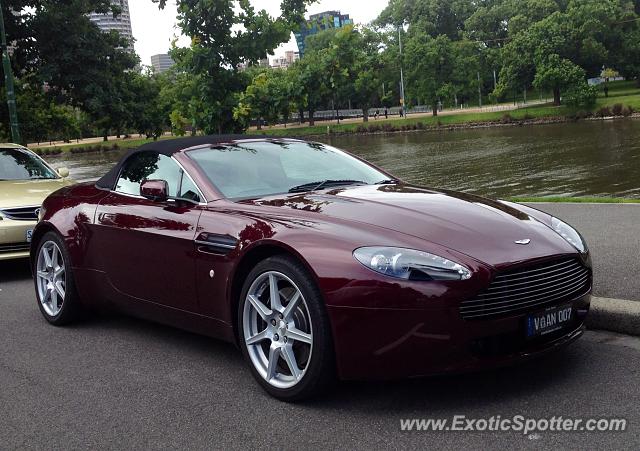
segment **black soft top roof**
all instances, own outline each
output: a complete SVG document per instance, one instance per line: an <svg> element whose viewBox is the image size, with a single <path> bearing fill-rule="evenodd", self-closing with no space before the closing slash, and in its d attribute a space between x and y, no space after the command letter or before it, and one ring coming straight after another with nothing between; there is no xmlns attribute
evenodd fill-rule
<svg viewBox="0 0 640 451"><path fill-rule="evenodd" d="M263 135L213 135L211 136L199 136L158 141L146 144L136 149L132 149L124 155L116 165L112 169L96 182L96 186L100 188L112 190L115 186L123 164L131 155L142 152L149 151L157 152L170 157L174 154L193 147L211 145L230 143L242 140L269 139L270 138Z"/></svg>

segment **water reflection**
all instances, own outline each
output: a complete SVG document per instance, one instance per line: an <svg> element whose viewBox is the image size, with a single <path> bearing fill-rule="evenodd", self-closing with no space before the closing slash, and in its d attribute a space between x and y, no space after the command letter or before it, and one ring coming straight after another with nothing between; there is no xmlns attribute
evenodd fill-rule
<svg viewBox="0 0 640 451"><path fill-rule="evenodd" d="M350 136L335 137L326 141L335 146L347 149L383 167L398 176L413 183L462 191L495 197L561 195L610 195L632 197L640 197L640 119L610 121L595 121L527 127L515 127L418 133L400 135Z"/></svg>

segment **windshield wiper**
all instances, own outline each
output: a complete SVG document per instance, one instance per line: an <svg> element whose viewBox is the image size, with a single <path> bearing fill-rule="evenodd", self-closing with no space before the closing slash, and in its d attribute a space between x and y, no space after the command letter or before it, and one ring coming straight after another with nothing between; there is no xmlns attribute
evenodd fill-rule
<svg viewBox="0 0 640 451"><path fill-rule="evenodd" d="M319 190L326 187L345 186L357 184L366 184L366 182L355 180L325 180L320 182L313 182L293 187L289 191L289 193L295 193Z"/></svg>
<svg viewBox="0 0 640 451"><path fill-rule="evenodd" d="M386 179L376 183L376 185L385 185L398 184L399 182L398 180L392 179Z"/></svg>

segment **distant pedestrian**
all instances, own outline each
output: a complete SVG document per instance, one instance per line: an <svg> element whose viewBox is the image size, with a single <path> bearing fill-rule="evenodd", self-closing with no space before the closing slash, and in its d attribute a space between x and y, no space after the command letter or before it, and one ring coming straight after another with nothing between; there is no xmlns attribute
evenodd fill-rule
<svg viewBox="0 0 640 451"><path fill-rule="evenodd" d="M400 116L401 118L404 117L404 109L401 105L400 110Z"/></svg>
<svg viewBox="0 0 640 451"><path fill-rule="evenodd" d="M385 119L388 119L388 109L386 106L384 111Z"/></svg>
<svg viewBox="0 0 640 451"><path fill-rule="evenodd" d="M379 116L379 110L378 108L375 112L375 120L377 120Z"/></svg>

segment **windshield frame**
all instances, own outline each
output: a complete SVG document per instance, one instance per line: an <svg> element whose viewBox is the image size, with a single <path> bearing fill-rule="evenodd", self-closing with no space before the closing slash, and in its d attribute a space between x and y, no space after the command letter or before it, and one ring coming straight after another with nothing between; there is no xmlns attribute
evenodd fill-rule
<svg viewBox="0 0 640 451"><path fill-rule="evenodd" d="M0 182L6 181L7 182L33 182L43 180L60 180L62 177L58 173L52 166L36 153L29 149L25 147L17 145L5 145L0 147L0 152L6 150L13 150L21 152L38 161L46 168L50 171L54 177L48 178L37 178L15 179L4 179L0 173Z"/></svg>
<svg viewBox="0 0 640 451"><path fill-rule="evenodd" d="M330 145L322 142L302 140L289 138L285 139L258 139L252 138L244 140L237 140L226 143L220 143L213 146L199 146L183 150L179 155L189 162L186 164L198 177L215 195L208 197L209 201L224 199L235 203L244 201L277 196L298 196L312 191L293 193L288 192L288 190L271 193L259 194L248 196L232 197L228 196L221 190L200 165L197 160L190 155L192 152L208 150L212 147L219 147L257 143L292 144L309 144L325 146L338 151L352 158L374 170L380 172L383 176L379 182L387 182L390 180L397 183L403 183L402 180L376 165L348 151ZM334 186L321 189L333 189L338 188Z"/></svg>

